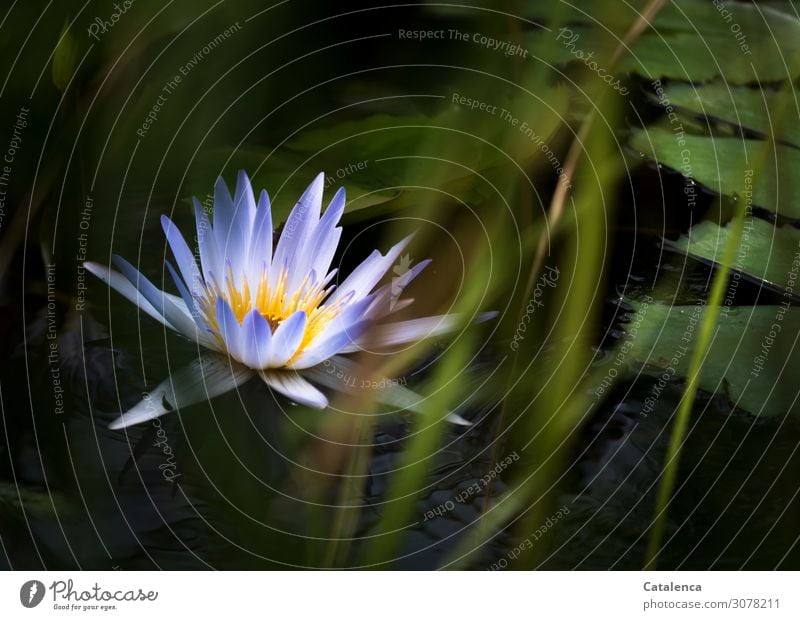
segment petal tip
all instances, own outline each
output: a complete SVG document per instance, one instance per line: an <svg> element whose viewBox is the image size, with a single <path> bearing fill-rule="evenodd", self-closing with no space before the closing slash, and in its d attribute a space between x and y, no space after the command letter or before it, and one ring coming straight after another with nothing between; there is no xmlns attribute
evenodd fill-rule
<svg viewBox="0 0 800 620"><path fill-rule="evenodd" d="M265 208L270 209L270 201L268 193L266 189L261 189L257 205L257 208L262 209L260 208Z"/></svg>
<svg viewBox="0 0 800 620"><path fill-rule="evenodd" d="M217 178L214 184L215 193L218 193L224 190L224 197L230 200L231 198L230 192L227 184L224 178L220 174ZM215 206L216 204L216 195L215 197Z"/></svg>
<svg viewBox="0 0 800 620"><path fill-rule="evenodd" d="M465 427L469 427L473 426L473 423L467 420L460 415L456 413L450 413L446 418L447 421L456 425Z"/></svg>
<svg viewBox="0 0 800 620"><path fill-rule="evenodd" d="M120 430L127 427L128 425L124 415L117 418L108 425L109 430Z"/></svg>
<svg viewBox="0 0 800 620"><path fill-rule="evenodd" d="M83 261L82 266L91 273L99 277L100 273L110 271L109 267L100 264L93 261Z"/></svg>
<svg viewBox="0 0 800 620"><path fill-rule="evenodd" d="M165 213L160 216L160 222L164 233L168 238L172 230L177 231L177 226L173 222Z"/></svg>
<svg viewBox="0 0 800 620"><path fill-rule="evenodd" d="M132 266L125 258L120 255L116 254L111 254L111 262L119 268L124 270Z"/></svg>
<svg viewBox="0 0 800 620"><path fill-rule="evenodd" d="M319 400L315 403L311 404L311 405L314 409L321 410L319 411L326 409L328 406L328 402L326 398L322 398L324 399Z"/></svg>

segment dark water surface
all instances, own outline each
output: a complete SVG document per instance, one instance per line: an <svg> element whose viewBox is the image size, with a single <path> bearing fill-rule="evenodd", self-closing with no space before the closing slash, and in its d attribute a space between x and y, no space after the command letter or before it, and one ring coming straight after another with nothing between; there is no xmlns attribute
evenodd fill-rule
<svg viewBox="0 0 800 620"><path fill-rule="evenodd" d="M313 421L309 413L276 401L257 381L189 411L118 433L105 428L119 409L136 403L145 387L152 386L197 354L192 347L143 317L139 323L134 309L112 294L112 326L99 314L65 312L58 339L58 369L65 413L56 425L26 413L47 411L54 406L47 307L43 305L24 333L8 333L17 342L15 354L3 366L3 385L31 386L3 394L5 427L0 449L2 563L17 569L62 568L269 568L355 565L384 511L385 493L403 455L412 417L383 422L366 441L372 444L364 474L355 481L356 499L344 513L313 504L338 505L342 481L298 473L295 463ZM682 458L676 496L669 510L666 548L659 567L692 569L793 568L800 566L797 543L800 426L795 419L757 419L732 407L725 395L699 394ZM509 555L522 541L533 538L538 552L531 566L555 569L640 569L671 420L685 387L679 377L666 384L653 411L642 413L658 379L646 372L619 384L583 427L553 505L550 526L534 532L499 531L472 560L471 568L523 568ZM512 450L515 441L496 443L497 406L462 413L477 422L470 430L452 426L429 472L413 518L396 555L395 568L437 568L448 559L465 533L507 488L507 481L525 459ZM633 230L620 224L605 312L605 334L596 364L605 362L630 309L619 297L652 293L652 283L678 273L680 258L661 251L659 230L674 235L685 229L685 214L655 224L640 220ZM345 513L352 521L345 559L325 561L330 518ZM711 269L697 263L677 281L685 300L704 296ZM151 252L144 246L145 263L160 264L161 239ZM489 346L478 364L491 369L498 354ZM743 304L756 295L744 286L738 295ZM631 206L623 206L619 221L629 221ZM489 485L483 477L497 467Z"/></svg>

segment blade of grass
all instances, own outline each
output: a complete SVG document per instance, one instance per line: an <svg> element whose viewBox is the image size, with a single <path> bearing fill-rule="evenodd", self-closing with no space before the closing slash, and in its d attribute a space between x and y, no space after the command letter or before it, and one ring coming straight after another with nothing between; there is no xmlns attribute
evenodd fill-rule
<svg viewBox="0 0 800 620"><path fill-rule="evenodd" d="M551 201L547 216L548 226L541 238L530 273L527 288L530 289L538 276L550 245L548 233L549 229L555 226L563 215L571 189L571 183L559 183ZM622 41L615 49L608 63L608 72L612 73L624 55L641 35L654 17L666 5L666 0L652 0L628 30ZM585 151L584 145L595 122L597 110L602 108L601 101L597 106L592 108L582 124L578 135L570 147L563 167L565 178L570 181L574 178L576 169ZM603 88L600 92L601 99L607 97L609 89Z"/></svg>
<svg viewBox="0 0 800 620"><path fill-rule="evenodd" d="M413 513L420 491L424 486L425 478L447 425L443 415L450 405L456 402L455 396L459 387L455 379L469 358L472 338L462 337L453 346L445 359L438 364L434 385L442 386L426 399L423 405L423 413L419 415L415 434L411 437L400 461L385 502L386 510L360 564L364 567L377 567L391 562L399 547L406 529L417 521Z"/></svg>
<svg viewBox="0 0 800 620"><path fill-rule="evenodd" d="M565 300L566 313L556 331L571 342L567 354L560 365L564 368L555 378L557 388L546 392L547 405L543 409L554 412L541 428L533 428L532 453L547 455L527 484L517 489L526 498L532 498L538 488L542 496L550 493L553 487L552 481L559 478L559 469L569 444L568 440L588 412L583 399L578 396L576 403L568 403L587 368L588 358L578 340L579 333L585 333L596 311L594 299L588 297L602 278L602 274L594 269L583 267L575 270L578 282L571 282L570 290L575 292ZM587 198L585 208L576 207L575 223L569 222L567 226L560 226L572 188L572 183L585 152L592 152L588 143L593 140L597 146L595 153L604 151L605 145L596 138L595 122L599 113L608 122L604 110L609 107L607 90L601 89L597 102L583 122L569 149L564 167L566 183L559 183L551 201L547 216L547 226L540 236L525 289L524 304L542 268L546 256L551 255L551 241L557 229L578 232L572 227L583 218L585 231L597 232L597 222L602 221L604 203ZM630 27L608 62L609 70L613 69L665 3L665 0L652 0ZM584 234L576 252L580 251L583 264L592 267L601 265L603 256L602 236ZM523 525L543 520L547 502L538 500L526 512ZM518 383L517 370L519 355L518 351L513 357L508 390ZM498 432L502 432L509 400L506 399L501 410ZM619 172L610 167L604 170L604 181L613 181ZM499 525L507 516L508 509L498 511L492 521ZM477 539L490 535L495 528L491 524L478 533ZM488 510L490 493L486 493L483 510ZM611 184L601 181L599 195ZM496 441L493 451L495 461L499 447ZM515 502L507 502L506 506L513 506Z"/></svg>
<svg viewBox="0 0 800 620"><path fill-rule="evenodd" d="M369 468L371 449L369 443L372 437L374 427L370 418L364 415L359 415L354 418L352 433L356 438L357 446L351 448L349 458L343 473L344 481L341 486L337 507L334 513L333 522L328 539L328 544L324 557L324 566L333 568L346 566L362 507L360 502L364 493L364 481Z"/></svg>
<svg viewBox="0 0 800 620"><path fill-rule="evenodd" d="M551 243L563 215L569 198L577 168L585 151L585 144L593 128L598 110L602 109L608 95L608 89L601 87L597 106L592 108L580 127L577 135L570 146L563 168L565 182L559 183L549 205L545 226L540 235L521 300L520 317L525 313L524 309L536 281L542 270L545 259L550 255ZM611 73L633 44L642 34L655 16L666 5L666 0L652 0L632 24L610 58L608 64ZM511 367L507 392L515 381L518 366L519 350L511 357ZM500 411L497 432L502 433L507 412L505 402ZM553 31L557 30L564 11L562 6L554 11ZM498 456L499 442L495 442L491 462L495 462ZM486 492L483 511L487 510L490 493Z"/></svg>
<svg viewBox="0 0 800 620"><path fill-rule="evenodd" d="M385 510L374 534L359 563L364 567L372 567L391 562L404 534L405 529L413 519L413 510L428 470L428 465L450 424L444 420L444 414L469 391L462 377L462 372L474 355L472 331L465 331L451 346L437 365L431 383L430 396L423 402L423 412L415 415L417 431L408 441L384 501ZM491 261L482 260L480 251L467 266L470 274L470 284L466 286L453 311L464 316L471 316L471 312L488 293L487 288L491 287Z"/></svg>
<svg viewBox="0 0 800 620"><path fill-rule="evenodd" d="M573 231L572 235L565 235L562 268L563 278L570 277L569 285L560 287L562 310L552 331L552 349L560 353L560 359L528 364L519 376L512 377L513 390L506 400L508 408L518 403L520 425L532 439L521 448L527 452L523 459L531 464L512 494L506 494L500 502L490 509L449 559L448 568L467 566L485 541L499 530L519 508L524 508L521 526L543 521L548 499L562 475L564 461L569 452L572 438L590 409L583 388L593 355L590 345L603 295L597 293L602 288L604 261L608 238L608 214L615 202L613 189L625 169L617 151L619 146L613 135L619 112L614 102L606 102L607 110L602 112L605 123L591 128L582 147L590 154L576 170L576 191L571 216L563 219L564 232ZM539 392L531 397L531 386L539 386Z"/></svg>
<svg viewBox="0 0 800 620"><path fill-rule="evenodd" d="M726 245L720 267L713 280L712 289L698 332L699 336L691 358L687 379L686 387L679 404L667 449L663 474L656 498L655 515L649 538L644 568L654 571L664 531L668 506L670 502L677 474L681 450L686 437L689 421L695 400L704 360L713 339L732 264L741 236L745 220L744 201L740 200L733 220L732 233Z"/></svg>

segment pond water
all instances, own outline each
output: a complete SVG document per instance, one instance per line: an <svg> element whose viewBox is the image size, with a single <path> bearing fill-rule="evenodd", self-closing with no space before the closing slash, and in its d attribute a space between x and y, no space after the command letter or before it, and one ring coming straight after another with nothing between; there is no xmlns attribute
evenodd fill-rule
<svg viewBox="0 0 800 620"><path fill-rule="evenodd" d="M745 53L714 2L670 1L623 54L619 44L645 2L607 3L514 3L507 13L490 3L459 6L424 2L353 11L337 3L277 2L269 10L243 2L173 3L139 0L106 31L79 32L100 19L86 3L15 3L0 44L10 65L2 88L8 160L0 172L0 344L5 355L0 362L0 567L20 569L246 569L307 568L637 569L643 566L671 431L686 388L685 371L664 376L664 347L623 349L643 298L689 308L708 298L732 215L752 194L761 231L732 299L733 310L798 303L776 280L761 286L767 265L783 279L800 241L796 174L800 127L787 105L786 129L774 113L799 74L783 57L800 32L792 3L771 2L770 10L735 2L737 16L759 54ZM345 274L395 233L419 229L409 260L435 259L414 290L415 308L440 310L461 297L501 316L469 328L472 360L451 377L480 394L456 411L474 424L421 432L417 412L382 414L343 398L341 411L311 411L273 393L260 381L123 431L110 431L108 423L201 353L195 345L166 330L82 269L82 260L108 263L113 251L176 293L163 268L167 250L158 216L167 212L185 233L194 225L189 196L209 207L217 174L231 180L240 168L271 193L274 221L282 223L311 176L324 169L326 198L341 184L349 196L339 262ZM793 366L779 367L778 350L794 349L800 318L795 311L758 387L742 402L742 382L720 371L728 360L718 354L711 365L724 380L695 399L666 522L659 568L799 569L800 422L773 403L798 411ZM570 333L544 338L544 329L571 319L555 302L575 298L600 311L598 320L576 339L589 375L609 380L579 385L574 401L593 405L544 443L533 442L532 430L557 408L537 391L571 351ZM519 355L511 338L528 302L515 309L544 229L555 240L548 261L577 268L544 291ZM445 336L396 380L423 393L456 347ZM574 181L562 221L542 223L556 189ZM760 185L751 166L766 145L775 158ZM500 395L523 366L533 369L511 396ZM584 148L573 176L566 172L576 135ZM723 335L764 329L731 321ZM515 488L542 469L533 493ZM747 411L761 396L768 407L759 418Z"/></svg>
<svg viewBox="0 0 800 620"><path fill-rule="evenodd" d="M54 395L46 305L18 338L17 353L5 364L3 385L28 383L31 392L3 390L4 411L28 410L27 397L42 411L57 397L69 412L57 426L27 417L6 417L2 460L5 480L17 479L28 498L4 483L2 535L6 554L0 560L17 568L254 568L356 566L384 513L387 490L402 461L413 417L397 416L363 432L351 445L368 445L358 476L337 478L313 469L321 464L303 452L318 415L276 401L259 381L210 402L129 430L129 435L104 428L122 404L136 403L143 389L197 354L189 344L169 335L112 297L113 330L98 313L68 313L58 337L58 378L64 394ZM563 479L549 501L548 518L529 533L514 527L499 529L469 562L470 568L640 569L671 421L686 385L677 377L660 386L654 372L616 383L571 447ZM782 417L756 419L733 407L726 395L701 393L695 404L674 500L669 510L661 568L734 569L796 566L800 557L796 542L800 424ZM497 501L529 458L500 432L497 403L462 413L477 423L472 428L448 427L391 564L394 568L436 568L451 560L463 537ZM699 263L681 274L679 255L661 252L660 238L642 220L637 228L626 227L632 206L623 204L604 317L604 334L595 365L602 367L621 338L632 307L623 299L652 293L652 282L680 273L676 286L685 300L704 296L711 269ZM490 343L474 365L477 372L497 364L497 348ZM342 541L333 546L328 537L330 522L338 518L347 522ZM685 227L683 215L666 220L667 236ZM517 561L518 549L536 547L533 560ZM744 304L757 296L745 284L739 295ZM641 184L652 183L655 168L644 171ZM660 395L654 407L644 406L656 391ZM342 504L343 487L351 487L347 502ZM163 252L160 243L142 254ZM409 372L407 383L412 386L419 378ZM629 371L642 370L629 360Z"/></svg>

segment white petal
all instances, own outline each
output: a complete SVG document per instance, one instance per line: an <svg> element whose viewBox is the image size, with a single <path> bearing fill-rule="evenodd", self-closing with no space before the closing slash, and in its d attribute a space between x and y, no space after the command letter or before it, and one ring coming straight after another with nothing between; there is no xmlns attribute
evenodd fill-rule
<svg viewBox="0 0 800 620"><path fill-rule="evenodd" d="M233 200L236 218L243 217L243 226L249 230L252 226L256 212L256 203L252 185L248 176L244 170L239 170L237 177L237 182L235 194Z"/></svg>
<svg viewBox="0 0 800 620"><path fill-rule="evenodd" d="M175 409L180 409L227 392L250 379L254 373L243 366L231 362L223 356L214 355L202 357L178 371L149 393L147 397L108 426L116 430L156 418Z"/></svg>
<svg viewBox="0 0 800 620"><path fill-rule="evenodd" d="M464 418L457 413L452 412L447 415L445 419L450 422L458 425L465 426L473 426L472 422Z"/></svg>
<svg viewBox="0 0 800 620"><path fill-rule="evenodd" d="M342 233L342 229L338 227L329 230L326 235L318 240L313 238L309 245L313 252L308 252L311 262L309 270L323 276L329 272L332 261L339 244Z"/></svg>
<svg viewBox="0 0 800 620"><path fill-rule="evenodd" d="M334 301L353 291L355 300L361 299L371 292L376 285L396 261L414 235L410 235L389 250L384 257L376 250L364 261L342 282L331 296L330 301Z"/></svg>
<svg viewBox="0 0 800 620"><path fill-rule="evenodd" d="M301 375L294 371L288 370L267 370L263 371L259 371L259 375L271 388L298 403L321 409L325 408L328 404L327 398Z"/></svg>
<svg viewBox="0 0 800 620"><path fill-rule="evenodd" d="M180 293L185 306L189 312L198 329L198 342L215 349L217 348L216 343L208 334L209 330L208 326L194 299L186 287L178 274L170 263L166 260L166 265Z"/></svg>
<svg viewBox="0 0 800 620"><path fill-rule="evenodd" d="M390 314L399 312L413 304L415 300L411 298L400 300L394 303L389 309L387 314Z"/></svg>
<svg viewBox="0 0 800 620"><path fill-rule="evenodd" d="M320 220L319 225L325 229L329 229L337 226L345 208L346 202L346 193L344 187L341 187L333 197Z"/></svg>
<svg viewBox="0 0 800 620"><path fill-rule="evenodd" d="M329 324L288 367L298 369L308 368L317 364L351 346L361 336L365 329L366 323L363 319L364 313L372 302L372 298L368 297L349 306L338 316L332 320Z"/></svg>
<svg viewBox="0 0 800 620"><path fill-rule="evenodd" d="M213 217L213 227L221 260L222 259L229 235L233 214L233 205L232 198L224 180L220 175L215 183Z"/></svg>
<svg viewBox="0 0 800 620"><path fill-rule="evenodd" d="M230 233L227 243L227 249L224 254L230 261L237 287L242 286L243 278L249 275L249 264L247 260L249 256L249 248L253 223L256 213L256 205L251 183L244 170L238 172L236 190L233 199L233 212Z"/></svg>
<svg viewBox="0 0 800 620"><path fill-rule="evenodd" d="M174 328L186 337L205 344L206 335L198 325L192 315L191 310L182 299L169 296L163 291L159 289L125 259L116 255L112 258L124 275L152 305L157 311L161 312Z"/></svg>
<svg viewBox="0 0 800 620"><path fill-rule="evenodd" d="M308 246L312 251L306 253L308 260L305 269L314 271L321 276L328 273L342 234L342 229L337 226L345 207L346 197L344 188L340 188L334 196L315 229Z"/></svg>
<svg viewBox="0 0 800 620"><path fill-rule="evenodd" d="M202 204L195 198L193 200L195 211L196 231L200 255L201 267L204 279L207 283L211 281L211 273L222 273L222 264L220 260L217 243L212 226Z"/></svg>
<svg viewBox="0 0 800 620"><path fill-rule="evenodd" d="M396 312L409 305L411 301L399 299L404 290L413 279L433 261L429 259L420 262L400 276L393 277L390 283L383 286L374 293L374 301L364 314L370 318L378 318L389 313Z"/></svg>
<svg viewBox="0 0 800 620"><path fill-rule="evenodd" d="M175 328L139 291L124 275L108 267L89 261L82 263L86 269L137 306L147 314L171 329L175 330Z"/></svg>
<svg viewBox="0 0 800 620"><path fill-rule="evenodd" d="M425 339L439 336L457 329L465 321L462 315L451 314L427 317L377 326L355 342L353 347L344 350L343 352L353 352L361 349L370 350L390 347L396 345L414 342ZM486 321L496 316L497 312L487 312L478 316L476 322Z"/></svg>
<svg viewBox="0 0 800 620"><path fill-rule="evenodd" d="M307 317L304 311L297 311L280 323L272 337L272 346L269 361L269 367L276 368L282 366L295 354L302 341L305 331Z"/></svg>
<svg viewBox="0 0 800 620"><path fill-rule="evenodd" d="M441 335L451 331L460 324L456 315L439 315L376 326L354 343L354 347L350 348L346 352L356 351L360 349L370 350L384 348L417 341Z"/></svg>
<svg viewBox="0 0 800 620"><path fill-rule="evenodd" d="M287 292L291 295L306 275L302 270L294 268L295 258L299 257L300 263L304 255L306 242L310 237L313 230L319 221L324 184L324 175L320 172L305 191L289 215L281 233L274 256L271 274L272 281L276 281L280 274L280 270L284 268L288 271L289 278Z"/></svg>
<svg viewBox="0 0 800 620"><path fill-rule="evenodd" d="M351 345L356 335L363 331L365 325L361 324L352 325L348 330L343 330L315 346L307 350L293 362L287 365L288 368L301 369L313 367L343 351Z"/></svg>
<svg viewBox="0 0 800 620"><path fill-rule="evenodd" d="M272 260L272 251L273 233L270 202L267 192L262 190L258 203L251 233L249 252L247 261L248 265L248 280L252 290L257 290L262 273L269 273Z"/></svg>
<svg viewBox="0 0 800 620"><path fill-rule="evenodd" d="M326 364L322 364L304 371L306 376L317 383L344 392L354 392L353 386L363 385L359 379L363 375L358 364L343 356L335 356ZM370 381L386 386L370 389L368 393L374 395L375 401L403 410L408 410L420 414L423 410L424 398L411 390L390 380L379 377L370 377ZM449 422L464 426L470 426L473 424L454 412L448 412L445 418ZM341 372L349 379L345 381L336 375Z"/></svg>
<svg viewBox="0 0 800 620"><path fill-rule="evenodd" d="M161 221L162 227L176 260L179 269L184 282L189 290L193 295L201 294L204 290L204 282L196 263L195 259L184 238L174 223L165 215L161 215Z"/></svg>
<svg viewBox="0 0 800 620"><path fill-rule="evenodd" d="M244 262L249 236L249 223L247 219L247 207L245 203L234 204L224 180L220 176L216 183L215 188L213 229L217 243L217 247L223 272L215 274L224 281L229 266L233 273L235 282L238 288L243 278Z"/></svg>
<svg viewBox="0 0 800 620"><path fill-rule="evenodd" d="M241 361L243 355L240 346L241 341L240 334L240 326L236 317L227 301L223 298L219 297L216 302L215 309L217 324L219 328L219 333L223 340L228 353L234 358Z"/></svg>
<svg viewBox="0 0 800 620"><path fill-rule="evenodd" d="M245 316L240 329L240 348L242 352L242 362L251 368L267 368L272 347L272 334L268 322L257 309L253 309Z"/></svg>

